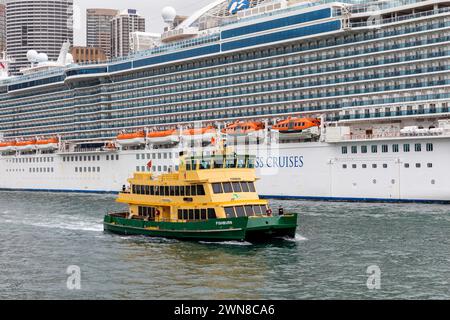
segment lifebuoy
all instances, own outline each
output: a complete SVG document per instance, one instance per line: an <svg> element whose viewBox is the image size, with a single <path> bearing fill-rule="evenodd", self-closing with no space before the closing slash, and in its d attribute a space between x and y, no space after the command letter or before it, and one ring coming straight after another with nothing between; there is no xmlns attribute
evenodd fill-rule
<svg viewBox="0 0 450 320"><path fill-rule="evenodd" d="M267 215L270 216L272 215L272 211L270 208L266 210Z"/></svg>

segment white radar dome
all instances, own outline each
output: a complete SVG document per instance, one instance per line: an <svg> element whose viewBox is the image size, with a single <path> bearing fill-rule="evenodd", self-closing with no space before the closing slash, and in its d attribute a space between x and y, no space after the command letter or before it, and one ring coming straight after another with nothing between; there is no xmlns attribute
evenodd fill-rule
<svg viewBox="0 0 450 320"><path fill-rule="evenodd" d="M27 57L28 61L33 62L37 61L38 52L35 50L29 50L27 53Z"/></svg>
<svg viewBox="0 0 450 320"><path fill-rule="evenodd" d="M167 6L162 9L162 15L164 22L168 23L172 23L174 21L177 14L175 9L173 7Z"/></svg>
<svg viewBox="0 0 450 320"><path fill-rule="evenodd" d="M74 59L72 54L68 53L66 55L66 64L72 64L74 63Z"/></svg>
<svg viewBox="0 0 450 320"><path fill-rule="evenodd" d="M39 53L37 56L37 62L46 62L48 61L48 57L47 54L43 53Z"/></svg>

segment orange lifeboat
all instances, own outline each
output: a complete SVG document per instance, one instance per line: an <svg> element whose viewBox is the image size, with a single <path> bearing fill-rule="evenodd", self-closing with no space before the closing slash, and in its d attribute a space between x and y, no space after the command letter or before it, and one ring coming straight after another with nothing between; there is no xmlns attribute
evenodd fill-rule
<svg viewBox="0 0 450 320"><path fill-rule="evenodd" d="M20 151L27 151L34 150L36 147L36 139L31 139L33 140L17 141L16 144L16 149Z"/></svg>
<svg viewBox="0 0 450 320"><path fill-rule="evenodd" d="M55 138L45 139L39 139L36 141L36 145L37 149L42 150L53 150L58 148L58 145L59 139L54 137Z"/></svg>
<svg viewBox="0 0 450 320"><path fill-rule="evenodd" d="M292 118L290 117L285 120L280 121L275 125L271 129L279 132L281 138L286 138L290 137L295 138L301 138L299 137L310 138L315 135L319 135L319 128L321 124L321 120L316 118Z"/></svg>
<svg viewBox="0 0 450 320"><path fill-rule="evenodd" d="M159 131L149 132L147 135L147 139L153 144L168 144L175 143L179 141L179 138L177 134L177 130L173 129L169 130Z"/></svg>
<svg viewBox="0 0 450 320"><path fill-rule="evenodd" d="M233 124L229 125L224 129L222 129L222 133L226 134L229 138L236 139L245 138L250 137L248 138L253 138L264 139L264 131L265 125L261 122L240 122L238 121Z"/></svg>
<svg viewBox="0 0 450 320"><path fill-rule="evenodd" d="M0 142L0 152L3 152L14 151L16 147L16 142L14 141L11 141L7 142Z"/></svg>
<svg viewBox="0 0 450 320"><path fill-rule="evenodd" d="M206 126L208 127L199 128L187 129L182 132L182 133L188 140L193 141L211 142L212 141L216 138L217 134L217 129L212 126Z"/></svg>
<svg viewBox="0 0 450 320"><path fill-rule="evenodd" d="M140 132L126 133L118 134L117 139L118 144L125 146L133 146L138 145L145 144L145 132L143 131L138 131Z"/></svg>

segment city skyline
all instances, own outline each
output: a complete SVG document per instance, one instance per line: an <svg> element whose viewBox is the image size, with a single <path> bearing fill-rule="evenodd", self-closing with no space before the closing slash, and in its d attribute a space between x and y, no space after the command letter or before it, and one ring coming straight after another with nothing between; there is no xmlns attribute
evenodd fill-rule
<svg viewBox="0 0 450 320"><path fill-rule="evenodd" d="M161 16L162 9L166 6L172 6L176 9L178 14L183 15L190 15L213 0L165 0L161 2L154 2L148 3L137 0L128 0L125 6L122 1L116 0L95 0L95 2L87 0L74 0L74 45L81 46L86 46L86 10L98 8L123 10L130 9L136 9L141 16L145 17L146 21L146 31L154 33L162 33L165 24Z"/></svg>

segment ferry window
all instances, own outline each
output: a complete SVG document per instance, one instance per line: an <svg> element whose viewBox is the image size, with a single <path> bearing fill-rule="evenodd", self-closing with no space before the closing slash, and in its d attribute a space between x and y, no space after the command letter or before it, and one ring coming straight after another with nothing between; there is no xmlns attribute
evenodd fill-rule
<svg viewBox="0 0 450 320"><path fill-rule="evenodd" d="M189 216L188 213L188 209L183 209L183 218L184 220L188 220Z"/></svg>
<svg viewBox="0 0 450 320"><path fill-rule="evenodd" d="M202 160L200 163L200 169L209 169L211 168L211 164L210 161L206 160Z"/></svg>
<svg viewBox="0 0 450 320"><path fill-rule="evenodd" d="M180 187L179 186L175 186L175 196L179 196L180 194Z"/></svg>
<svg viewBox="0 0 450 320"><path fill-rule="evenodd" d="M185 196L185 186L181 186L179 187L180 189L180 196Z"/></svg>
<svg viewBox="0 0 450 320"><path fill-rule="evenodd" d="M216 219L216 215L215 210L214 208L208 208L208 213L207 211L208 219Z"/></svg>
<svg viewBox="0 0 450 320"><path fill-rule="evenodd" d="M214 183L212 184L213 190L213 191L215 194L222 193L223 193L222 184L220 183Z"/></svg>
<svg viewBox="0 0 450 320"><path fill-rule="evenodd" d="M422 150L421 146L422 146L420 143L419 144L415 144L415 151L417 152L421 152Z"/></svg>
<svg viewBox="0 0 450 320"><path fill-rule="evenodd" d="M191 170L191 165L188 161L188 163L186 163L186 170L189 171Z"/></svg>
<svg viewBox="0 0 450 320"><path fill-rule="evenodd" d="M136 194L136 186L134 185L132 185L132 193L135 194Z"/></svg>
<svg viewBox="0 0 450 320"><path fill-rule="evenodd" d="M233 192L232 189L231 183L227 182L225 183L223 183L223 187L224 193L231 193Z"/></svg>
<svg viewBox="0 0 450 320"><path fill-rule="evenodd" d="M145 188L145 193L146 195L150 195L150 186L147 185L143 188Z"/></svg>
<svg viewBox="0 0 450 320"><path fill-rule="evenodd" d="M226 159L226 168L234 168L236 167L236 163L235 159Z"/></svg>
<svg viewBox="0 0 450 320"><path fill-rule="evenodd" d="M261 207L260 205L254 205L254 211L255 215L260 215L262 214Z"/></svg>
<svg viewBox="0 0 450 320"><path fill-rule="evenodd" d="M382 151L383 153L387 153L388 151L388 145L382 145Z"/></svg>
<svg viewBox="0 0 450 320"><path fill-rule="evenodd" d="M187 196L191 196L191 190L190 186L186 186L185 189L185 195Z"/></svg>
<svg viewBox="0 0 450 320"><path fill-rule="evenodd" d="M194 211L193 209L189 209L188 214L188 220L193 220L194 218Z"/></svg>
<svg viewBox="0 0 450 320"><path fill-rule="evenodd" d="M372 153L377 153L378 152L378 148L377 145L372 145L371 148Z"/></svg>
<svg viewBox="0 0 450 320"><path fill-rule="evenodd" d="M433 164L432 163L428 163L427 166L428 168L432 168L433 166Z"/></svg>
<svg viewBox="0 0 450 320"><path fill-rule="evenodd" d="M223 168L223 159L219 158L215 159L213 161L213 167L216 168Z"/></svg>
<svg viewBox="0 0 450 320"><path fill-rule="evenodd" d="M200 219L205 220L207 219L207 210L205 209L201 209L201 214Z"/></svg>
<svg viewBox="0 0 450 320"><path fill-rule="evenodd" d="M267 211L266 213L267 209L265 205L260 205L259 208L260 206L261 214L263 214L263 215L267 213Z"/></svg>
<svg viewBox="0 0 450 320"><path fill-rule="evenodd" d="M347 146L343 146L342 149L342 154L347 154L348 150L347 152Z"/></svg>
<svg viewBox="0 0 450 320"><path fill-rule="evenodd" d="M175 196L175 187L173 186L171 186L169 187L170 191L170 196Z"/></svg>
<svg viewBox="0 0 450 320"><path fill-rule="evenodd" d="M226 215L227 218L231 218L235 217L235 215L234 208L232 207L225 207L225 211Z"/></svg>
<svg viewBox="0 0 450 320"><path fill-rule="evenodd" d="M249 192L249 187L247 182L241 182L241 186L242 192Z"/></svg>
<svg viewBox="0 0 450 320"><path fill-rule="evenodd" d="M194 220L199 220L200 218L200 210L198 209L194 209Z"/></svg>
<svg viewBox="0 0 450 320"><path fill-rule="evenodd" d="M242 192L241 186L239 182L233 182L232 185L233 187L233 191L236 192Z"/></svg>
<svg viewBox="0 0 450 320"><path fill-rule="evenodd" d="M404 166L405 168L409 168L410 167L409 163L405 163Z"/></svg>
<svg viewBox="0 0 450 320"><path fill-rule="evenodd" d="M398 144L394 144L392 147L392 151L395 153L398 153L399 151L399 145Z"/></svg>
<svg viewBox="0 0 450 320"><path fill-rule="evenodd" d="M432 152L434 148L433 143L427 143L426 146L426 151L428 152Z"/></svg>
<svg viewBox="0 0 450 320"><path fill-rule="evenodd" d="M244 217L245 215L244 207L242 206L236 206L235 208L237 217Z"/></svg>
<svg viewBox="0 0 450 320"><path fill-rule="evenodd" d="M254 159L248 159L248 168L253 169L255 167L255 163Z"/></svg>
<svg viewBox="0 0 450 320"><path fill-rule="evenodd" d="M245 205L244 207L246 215L247 216L254 216L255 214L253 210L253 206L251 205Z"/></svg>
<svg viewBox="0 0 450 320"><path fill-rule="evenodd" d="M420 163L416 163L416 168L421 168L421 164Z"/></svg>
<svg viewBox="0 0 450 320"><path fill-rule="evenodd" d="M205 193L204 186L202 185L197 185L197 195L200 196L205 195Z"/></svg>
<svg viewBox="0 0 450 320"><path fill-rule="evenodd" d="M237 161L237 167L240 168L245 168L245 159L243 158L239 158Z"/></svg>
<svg viewBox="0 0 450 320"><path fill-rule="evenodd" d="M352 154L356 154L357 152L357 146L352 146L351 148L351 152Z"/></svg>
<svg viewBox="0 0 450 320"><path fill-rule="evenodd" d="M178 209L178 220L183 220L183 213L181 209Z"/></svg>
<svg viewBox="0 0 450 320"><path fill-rule="evenodd" d="M169 196L170 194L169 186L164 186L164 196Z"/></svg>
<svg viewBox="0 0 450 320"><path fill-rule="evenodd" d="M367 153L367 146L363 145L365 146L361 146L361 153Z"/></svg>
<svg viewBox="0 0 450 320"><path fill-rule="evenodd" d="M248 184L250 192L256 192L255 186L253 182L248 182Z"/></svg>
<svg viewBox="0 0 450 320"><path fill-rule="evenodd" d="M404 144L403 147L403 151L406 152L410 152L410 145L408 144Z"/></svg>

